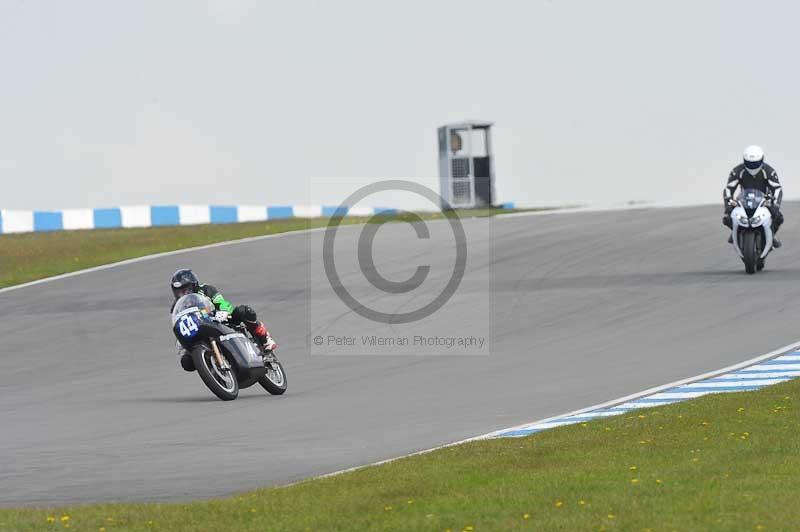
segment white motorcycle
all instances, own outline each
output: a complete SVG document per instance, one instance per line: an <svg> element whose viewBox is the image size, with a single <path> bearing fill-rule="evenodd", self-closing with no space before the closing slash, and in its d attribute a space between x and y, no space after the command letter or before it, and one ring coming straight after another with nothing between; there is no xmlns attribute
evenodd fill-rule
<svg viewBox="0 0 800 532"><path fill-rule="evenodd" d="M764 268L766 258L773 248L772 215L766 204L773 198L756 189L744 189L737 200L737 206L731 211L733 247L744 263L746 272L752 274Z"/></svg>

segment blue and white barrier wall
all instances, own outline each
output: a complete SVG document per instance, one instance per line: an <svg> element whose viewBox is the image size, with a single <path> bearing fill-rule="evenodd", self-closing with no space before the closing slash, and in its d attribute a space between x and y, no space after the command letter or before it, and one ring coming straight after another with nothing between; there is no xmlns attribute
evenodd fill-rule
<svg viewBox="0 0 800 532"><path fill-rule="evenodd" d="M121 228L207 224L219 224L262 221L296 217L303 218L328 217L336 213L338 206L219 206L197 205L168 205L164 206L131 206L111 208L85 209L70 209L54 211L0 210L0 234L68 230ZM358 216L370 216L377 213L394 212L394 209L363 207L354 207L343 214Z"/></svg>
<svg viewBox="0 0 800 532"><path fill-rule="evenodd" d="M338 206L311 206L305 205L283 206L253 206L166 205L162 206L129 206L110 208L84 209L71 209L52 211L0 210L0 234L91 229L126 228L207 224L220 224L263 221L276 219L329 217L337 213ZM347 208L343 215L370 216L374 214L396 212L396 209L375 207L357 207ZM514 207L514 203L506 203L501 207L509 209Z"/></svg>

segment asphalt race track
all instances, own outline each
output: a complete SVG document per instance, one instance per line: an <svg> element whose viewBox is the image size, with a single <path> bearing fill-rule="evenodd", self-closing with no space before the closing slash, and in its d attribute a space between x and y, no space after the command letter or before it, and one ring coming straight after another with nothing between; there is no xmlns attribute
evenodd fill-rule
<svg viewBox="0 0 800 532"><path fill-rule="evenodd" d="M483 356L329 356L312 354L311 335L366 325L333 295L328 284L312 254L321 247L322 232L297 234L168 256L0 293L0 490L0 506L15 506L105 501L184 500L224 495L256 487L280 484L405 454L591 405L738 362L798 340L800 308L800 204L785 205L784 247L769 256L765 272L749 277L725 241L719 206L549 215L463 222L470 239L469 272L453 300L418 326L427 333L460 325L491 331L491 352ZM265 318L281 347L279 354L289 377L289 391L282 397L270 397L259 386L243 390L236 402L219 402L194 374L182 372L175 356L168 315L170 274L188 264L235 302L251 303ZM453 252L448 224L436 222L427 241L418 240L408 224L384 225L376 238L376 268L393 280L407 279L424 256L430 259L432 281L448 278ZM336 253L354 255L360 227L341 228ZM339 269L343 283L358 283L361 274L352 263ZM397 310L414 301L405 297Z"/></svg>

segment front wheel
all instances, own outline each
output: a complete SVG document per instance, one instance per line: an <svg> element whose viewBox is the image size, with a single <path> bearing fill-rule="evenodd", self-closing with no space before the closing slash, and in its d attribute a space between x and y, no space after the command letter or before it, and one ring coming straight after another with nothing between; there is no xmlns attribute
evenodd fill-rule
<svg viewBox="0 0 800 532"><path fill-rule="evenodd" d="M281 364L271 351L264 357L265 361L266 372L264 376L259 379L259 384L272 395L281 395L287 391L287 380L285 372Z"/></svg>
<svg viewBox="0 0 800 532"><path fill-rule="evenodd" d="M755 273L757 268L760 257L760 234L753 231L747 231L742 235L741 244L741 249L743 256L743 260L745 267L746 273L751 274Z"/></svg>
<svg viewBox="0 0 800 532"><path fill-rule="evenodd" d="M194 348L191 355L194 365L203 381L210 390L219 398L224 401L228 401L236 399L239 391L238 380L232 368L221 367L218 363L214 352L209 345L203 343Z"/></svg>

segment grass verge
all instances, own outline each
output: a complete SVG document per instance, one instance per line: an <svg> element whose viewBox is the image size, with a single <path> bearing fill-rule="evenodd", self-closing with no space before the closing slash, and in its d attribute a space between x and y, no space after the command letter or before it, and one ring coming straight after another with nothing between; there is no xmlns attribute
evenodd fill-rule
<svg viewBox="0 0 800 532"><path fill-rule="evenodd" d="M218 225L178 226L129 229L66 231L0 235L0 288L137 257L231 240L307 229L325 226L329 220L325 218L303 219L294 218L262 222ZM478 217L491 216L499 213L520 212L517 210L487 209L460 210L452 213L462 217ZM355 224L368 222L369 217L345 217L341 224ZM396 221L407 219L409 215L398 214L378 217L380 221ZM445 218L444 213L419 213L420 217L427 220Z"/></svg>
<svg viewBox="0 0 800 532"><path fill-rule="evenodd" d="M264 489L222 499L181 504L107 504L49 509L0 509L0 530L92 530L102 532L117 530L234 530L251 531L274 530L478 531L483 530L791 530L800 522L800 505L796 505L800 474L799 412L794 406L800 394L800 379L752 392L710 395L690 401L547 431L527 438L479 441L323 479L311 480L290 487Z"/></svg>

